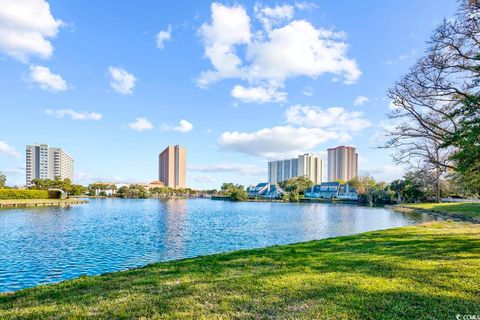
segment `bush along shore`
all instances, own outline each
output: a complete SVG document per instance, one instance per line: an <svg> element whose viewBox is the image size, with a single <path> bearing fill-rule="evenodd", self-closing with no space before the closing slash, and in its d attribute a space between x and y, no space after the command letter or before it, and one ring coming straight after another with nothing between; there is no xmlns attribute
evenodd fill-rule
<svg viewBox="0 0 480 320"><path fill-rule="evenodd" d="M46 285L0 295L0 319L30 318L35 319L94 318L108 319L135 318L189 319L193 318L238 319L278 318L287 319L455 319L456 315L478 314L480 305L480 225L468 223L444 221L296 244L227 253L150 265L141 268L98 276L88 276L51 285Z"/></svg>

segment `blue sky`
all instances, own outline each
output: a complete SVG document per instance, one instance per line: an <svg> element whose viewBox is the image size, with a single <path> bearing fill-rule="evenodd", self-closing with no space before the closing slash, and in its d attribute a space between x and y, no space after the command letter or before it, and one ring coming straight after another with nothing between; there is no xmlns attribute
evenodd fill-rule
<svg viewBox="0 0 480 320"><path fill-rule="evenodd" d="M389 101L385 98L388 87L405 73L424 50L426 41L434 28L443 18L452 16L456 7L455 0L389 1L326 1L304 2L242 1L213 3L205 1L99 1L93 6L87 1L0 0L0 167L11 185L24 183L25 144L44 143L63 148L75 158L76 183L96 181L152 181L158 177L158 154L168 143L187 146L188 185L195 188L218 188L225 180L249 185L266 179L266 161L309 151L323 156L327 148L345 144L356 146L360 155L359 172L387 181L401 176L404 169L393 164L388 151L375 149L382 141L382 128L388 126Z"/></svg>

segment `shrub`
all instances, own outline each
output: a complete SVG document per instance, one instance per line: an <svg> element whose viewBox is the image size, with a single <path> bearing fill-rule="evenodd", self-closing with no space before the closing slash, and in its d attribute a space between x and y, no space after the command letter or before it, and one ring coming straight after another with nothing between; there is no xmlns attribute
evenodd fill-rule
<svg viewBox="0 0 480 320"><path fill-rule="evenodd" d="M60 190L48 190L48 198L55 199L62 199L63 192Z"/></svg>
<svg viewBox="0 0 480 320"><path fill-rule="evenodd" d="M13 199L48 199L49 195L48 191L44 190L30 190L8 189L0 189L0 199L2 200Z"/></svg>

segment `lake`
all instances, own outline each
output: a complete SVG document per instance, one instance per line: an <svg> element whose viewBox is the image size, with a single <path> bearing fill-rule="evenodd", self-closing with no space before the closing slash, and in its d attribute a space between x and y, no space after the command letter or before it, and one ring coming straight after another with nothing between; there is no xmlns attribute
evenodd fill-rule
<svg viewBox="0 0 480 320"><path fill-rule="evenodd" d="M402 214L386 209L337 204L301 204L258 202L240 202L214 201L206 199L179 200L135 199L89 199L90 203L66 208L55 207L0 210L0 292L12 291L41 284L56 282L84 275L94 275L141 266L154 262L198 256L228 251L299 242L415 224L435 218L420 214Z"/></svg>

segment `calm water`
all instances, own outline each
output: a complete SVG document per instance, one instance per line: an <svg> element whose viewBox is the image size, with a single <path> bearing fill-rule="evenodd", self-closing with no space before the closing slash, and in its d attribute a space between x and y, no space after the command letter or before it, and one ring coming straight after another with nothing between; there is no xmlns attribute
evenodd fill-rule
<svg viewBox="0 0 480 320"><path fill-rule="evenodd" d="M151 199L145 200L92 199L89 204L65 208L45 208L0 210L0 292L12 291L22 288L74 278L84 274L91 275L137 267L153 262L169 260L247 248L263 247L278 244L284 244L408 225L432 219L428 216L399 214L386 209L361 207L350 205L322 204L239 203L205 200L174 200L162 201Z"/></svg>

